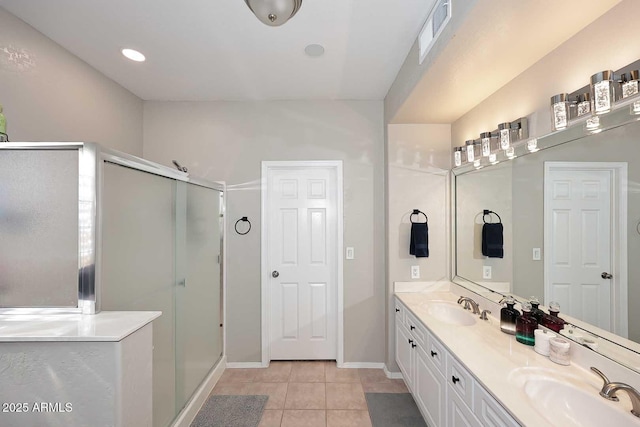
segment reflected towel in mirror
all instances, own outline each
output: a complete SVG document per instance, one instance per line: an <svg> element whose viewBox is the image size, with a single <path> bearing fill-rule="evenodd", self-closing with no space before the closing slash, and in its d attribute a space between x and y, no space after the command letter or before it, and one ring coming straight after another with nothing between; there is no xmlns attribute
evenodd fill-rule
<svg viewBox="0 0 640 427"><path fill-rule="evenodd" d="M482 231L482 255L492 258L504 258L503 239L503 227L502 223L484 223Z"/></svg>

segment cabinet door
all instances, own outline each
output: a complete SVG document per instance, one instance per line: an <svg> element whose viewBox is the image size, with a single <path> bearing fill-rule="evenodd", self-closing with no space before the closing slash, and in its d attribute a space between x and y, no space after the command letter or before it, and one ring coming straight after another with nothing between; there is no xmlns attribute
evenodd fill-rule
<svg viewBox="0 0 640 427"><path fill-rule="evenodd" d="M415 351L412 350L411 344L413 340L407 329L400 325L396 325L396 360L403 374L404 380L409 389L412 391L414 390L413 383L414 385L413 359Z"/></svg>
<svg viewBox="0 0 640 427"><path fill-rule="evenodd" d="M431 361L431 357L423 350L421 346L414 347L415 359L415 369L414 398L426 419L429 426L434 427L444 426L445 410L446 381L442 375Z"/></svg>
<svg viewBox="0 0 640 427"><path fill-rule="evenodd" d="M484 426L491 427L515 427L520 426L493 397L481 386L476 381L474 392L474 413Z"/></svg>
<svg viewBox="0 0 640 427"><path fill-rule="evenodd" d="M477 419L469 408L450 384L447 388L447 400L446 405L447 409L446 422L448 427L484 427Z"/></svg>

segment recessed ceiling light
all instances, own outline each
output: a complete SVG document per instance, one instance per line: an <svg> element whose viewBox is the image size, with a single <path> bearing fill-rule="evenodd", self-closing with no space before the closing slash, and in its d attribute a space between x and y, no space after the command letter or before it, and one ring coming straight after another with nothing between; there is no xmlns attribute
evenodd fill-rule
<svg viewBox="0 0 640 427"><path fill-rule="evenodd" d="M144 55L138 51L136 50L126 48L121 51L124 56L129 59L138 62L142 62L146 59Z"/></svg>
<svg viewBox="0 0 640 427"><path fill-rule="evenodd" d="M319 57L323 55L325 51L324 47L322 45L316 44L311 44L305 47L305 54L311 57Z"/></svg>

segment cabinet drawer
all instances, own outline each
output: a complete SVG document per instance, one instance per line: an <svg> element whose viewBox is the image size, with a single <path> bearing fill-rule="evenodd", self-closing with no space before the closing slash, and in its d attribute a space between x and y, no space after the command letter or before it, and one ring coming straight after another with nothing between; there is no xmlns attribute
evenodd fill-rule
<svg viewBox="0 0 640 427"><path fill-rule="evenodd" d="M444 376L446 373L445 363L446 357L445 358L446 351L444 347L431 333L427 333L426 352L434 366L438 369L440 373Z"/></svg>
<svg viewBox="0 0 640 427"><path fill-rule="evenodd" d="M446 377L447 381L451 387L460 397L466 404L469 408L473 408L473 392L474 382L473 378L467 370L447 352L446 367L447 373Z"/></svg>
<svg viewBox="0 0 640 427"><path fill-rule="evenodd" d="M405 322L407 327L409 328L410 332L420 346L421 345L424 349L426 346L426 339L427 333L425 328L409 310L406 310L405 317Z"/></svg>
<svg viewBox="0 0 640 427"><path fill-rule="evenodd" d="M518 427L519 425L506 411L481 385L476 382L474 388L474 412L477 418L479 419L483 426L492 427Z"/></svg>
<svg viewBox="0 0 640 427"><path fill-rule="evenodd" d="M395 300L395 316L396 324L401 324L406 326L405 317L406 308L404 306L401 302L396 299Z"/></svg>

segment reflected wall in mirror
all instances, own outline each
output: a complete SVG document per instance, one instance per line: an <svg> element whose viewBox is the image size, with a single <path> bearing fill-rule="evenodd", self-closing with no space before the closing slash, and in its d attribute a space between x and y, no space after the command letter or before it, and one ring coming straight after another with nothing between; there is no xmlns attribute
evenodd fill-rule
<svg viewBox="0 0 640 427"><path fill-rule="evenodd" d="M501 292L510 292L522 298L537 296L547 305L553 300L561 303L561 312L608 331L640 343L640 310L634 310L634 306L640 303L640 169L640 122L634 121L619 127L593 134L506 162L456 176L456 275ZM478 230L482 226L482 209L492 209L500 214L504 224L504 258L486 258L481 255ZM483 279L483 266L492 266L492 279ZM540 249L540 260L536 260L536 249ZM549 137L557 138L560 134L553 134Z"/></svg>

